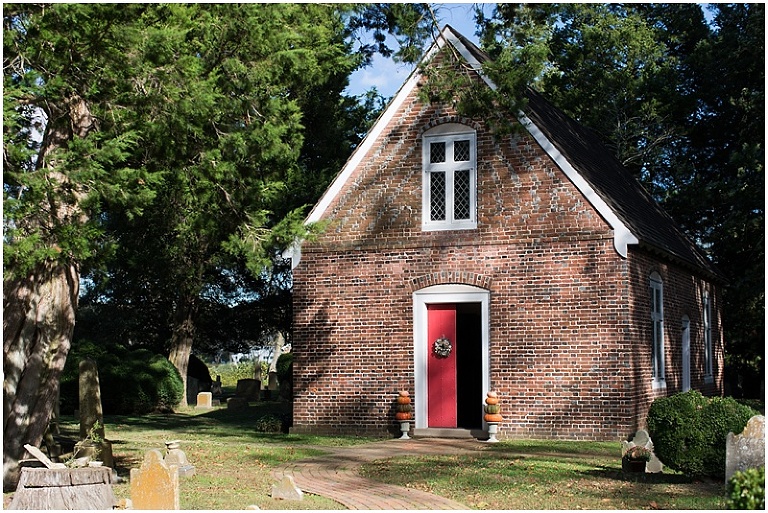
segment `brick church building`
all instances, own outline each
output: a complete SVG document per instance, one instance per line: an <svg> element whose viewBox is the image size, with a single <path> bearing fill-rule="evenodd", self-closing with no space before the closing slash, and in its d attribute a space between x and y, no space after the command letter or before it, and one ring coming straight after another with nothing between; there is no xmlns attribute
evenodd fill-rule
<svg viewBox="0 0 768 513"><path fill-rule="evenodd" d="M417 67L311 212L306 222L326 224L321 235L294 248L294 408L292 432L371 434L397 433L394 416L396 393L403 388L413 395L415 435L483 436L483 401L488 390L498 391L503 417L498 437L617 440L642 427L652 399L693 388L711 396L721 394L723 379L723 338L719 273L596 136L530 90L526 109L515 119L524 129L495 139L483 119L463 119L448 105L423 102L418 95L423 79ZM479 71L488 56L448 26L424 57L426 64L450 44L489 87L496 86ZM448 356L436 353L434 342L447 339L451 345Z"/></svg>

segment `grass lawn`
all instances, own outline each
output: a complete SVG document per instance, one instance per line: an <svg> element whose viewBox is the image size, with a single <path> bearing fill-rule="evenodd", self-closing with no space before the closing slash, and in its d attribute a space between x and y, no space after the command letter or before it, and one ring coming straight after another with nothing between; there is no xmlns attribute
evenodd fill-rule
<svg viewBox="0 0 768 513"><path fill-rule="evenodd" d="M158 449L165 453L165 441L178 439L190 463L195 466L195 476L180 478L180 509L242 510L251 505L256 505L261 509L292 509L319 510L345 509L341 505L329 499L305 493L303 501L279 501L271 498L272 478L269 471L284 463L323 453L321 446L349 445L372 440L351 437L343 438L296 435L277 433L257 433L253 427L254 420L266 414L285 415L286 406L276 402L254 404L246 410L233 412L221 407L207 412L196 411L192 408L176 414L152 414L144 416L105 416L106 438L111 441L118 474L123 480L112 488L117 499L130 497L129 473L131 468L139 468L147 450ZM79 426L78 421L62 418L62 436L77 438Z"/></svg>
<svg viewBox="0 0 768 513"><path fill-rule="evenodd" d="M364 465L363 475L376 480L427 491L462 502L473 509L512 510L529 510L586 509L590 510L627 509L725 509L725 486L721 483L694 481L667 470L662 474L624 474L621 469L619 442L516 441L508 440L495 444L488 450L473 456L439 456L399 457Z"/></svg>
<svg viewBox="0 0 768 513"><path fill-rule="evenodd" d="M471 456L400 457L367 464L361 469L366 477L386 482L429 491L455 500L475 509L721 509L725 507L723 483L693 481L672 473L628 477L622 474L618 443L594 443L539 441L503 441ZM105 421L107 439L112 441L118 475L124 480L113 487L117 498L130 498L129 469L139 467L146 451L155 448L164 450L164 441L178 439L196 473L180 480L181 509L239 510L253 504L262 509L302 509L311 510L344 509L341 505L329 499L307 494L302 502L279 501L271 499L272 469L284 463L321 454L324 447L363 443L373 440L354 437L327 437L257 432L254 427L256 419L268 414L280 417L287 414L288 405L273 402L254 404L246 410L235 412L222 408L206 412L189 409L180 413L139 416L106 416ZM64 417L62 421L62 435L73 442L77 438L78 422ZM10 498L7 493L3 501L7 505Z"/></svg>

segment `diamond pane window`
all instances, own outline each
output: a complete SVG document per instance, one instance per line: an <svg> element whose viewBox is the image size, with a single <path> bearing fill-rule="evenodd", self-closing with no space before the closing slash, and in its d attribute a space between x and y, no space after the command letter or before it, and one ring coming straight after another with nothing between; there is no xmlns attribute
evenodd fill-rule
<svg viewBox="0 0 768 513"><path fill-rule="evenodd" d="M470 140L459 140L454 142L454 162L465 162L470 160Z"/></svg>
<svg viewBox="0 0 768 513"><path fill-rule="evenodd" d="M446 158L446 142L433 142L430 146L430 163L441 163L445 162Z"/></svg>
<svg viewBox="0 0 768 513"><path fill-rule="evenodd" d="M444 172L432 172L430 175L430 217L432 221L444 221L446 218L446 207L445 203L446 193L446 178Z"/></svg>
<svg viewBox="0 0 768 513"><path fill-rule="evenodd" d="M471 210L471 192L470 171L466 169L454 171L454 219L461 220L466 220L470 219Z"/></svg>

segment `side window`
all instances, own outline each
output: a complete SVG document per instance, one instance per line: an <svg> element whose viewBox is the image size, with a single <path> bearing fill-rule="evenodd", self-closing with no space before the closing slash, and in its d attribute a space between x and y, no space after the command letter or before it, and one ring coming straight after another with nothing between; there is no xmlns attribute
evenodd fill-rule
<svg viewBox="0 0 768 513"><path fill-rule="evenodd" d="M705 382L713 382L713 357L712 338L711 315L711 304L709 294L705 293L702 300L704 339L704 351L705 373L704 371Z"/></svg>
<svg viewBox="0 0 768 513"><path fill-rule="evenodd" d="M652 337L651 352L652 375L654 388L662 388L666 386L665 377L664 327L663 288L663 284L660 275L654 271L650 278L651 306Z"/></svg>
<svg viewBox="0 0 768 513"><path fill-rule="evenodd" d="M477 227L476 212L477 185L476 166L476 136L474 131L463 125L452 124L440 126L426 133L423 138L423 149L422 230L472 229Z"/></svg>

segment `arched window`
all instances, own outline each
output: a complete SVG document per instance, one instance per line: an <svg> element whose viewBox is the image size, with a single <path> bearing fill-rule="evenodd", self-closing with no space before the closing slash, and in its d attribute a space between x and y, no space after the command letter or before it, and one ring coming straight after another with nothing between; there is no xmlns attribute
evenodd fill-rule
<svg viewBox="0 0 768 513"><path fill-rule="evenodd" d="M709 383L713 382L713 357L712 338L711 315L711 304L709 294L705 292L702 299L703 320L704 338L704 350L705 372L704 374L705 382Z"/></svg>
<svg viewBox="0 0 768 513"><path fill-rule="evenodd" d="M476 134L474 130L467 126L455 123L450 123L437 126L423 135L423 177L422 230L474 229L477 225L477 171Z"/></svg>
<svg viewBox="0 0 768 513"><path fill-rule="evenodd" d="M691 390L690 379L690 320L688 316L684 314L681 324L681 359L682 357L681 368L682 373L681 382L681 390L684 392Z"/></svg>
<svg viewBox="0 0 768 513"><path fill-rule="evenodd" d="M666 387L665 376L664 326L663 289L663 284L660 275L655 272L650 275L651 307L652 334L651 355L653 388L661 388Z"/></svg>

